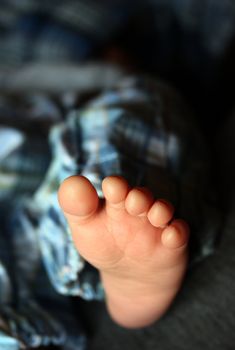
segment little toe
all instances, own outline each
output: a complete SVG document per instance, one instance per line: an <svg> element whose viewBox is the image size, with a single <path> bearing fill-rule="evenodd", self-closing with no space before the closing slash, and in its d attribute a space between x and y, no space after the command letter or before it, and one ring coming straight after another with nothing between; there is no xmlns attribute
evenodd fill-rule
<svg viewBox="0 0 235 350"><path fill-rule="evenodd" d="M116 205L118 206L120 203L123 207L124 206L124 202L129 191L129 187L128 183L123 177L119 176L108 176L103 180L102 185L102 190L105 198L108 203L115 206Z"/></svg>
<svg viewBox="0 0 235 350"><path fill-rule="evenodd" d="M154 202L154 203L151 207L147 215L150 222L153 226L157 227L161 227L166 225L172 218L173 217L174 209L173 205L169 202L161 199Z"/></svg>
<svg viewBox="0 0 235 350"><path fill-rule="evenodd" d="M189 227L187 223L183 220L179 219L172 221L171 225L167 226L163 231L161 237L162 245L170 249L180 248L186 246L188 242L189 236Z"/></svg>
<svg viewBox="0 0 235 350"><path fill-rule="evenodd" d="M76 220L83 219L89 217L97 211L99 200L97 193L95 189L88 179L83 176L71 176L63 181L59 188L58 195L58 200L61 207L67 217L72 220Z"/></svg>
<svg viewBox="0 0 235 350"><path fill-rule="evenodd" d="M147 189L138 187L140 188L133 188L128 194L125 203L126 208L127 212L131 215L137 216L146 215L153 202L153 197L151 193Z"/></svg>

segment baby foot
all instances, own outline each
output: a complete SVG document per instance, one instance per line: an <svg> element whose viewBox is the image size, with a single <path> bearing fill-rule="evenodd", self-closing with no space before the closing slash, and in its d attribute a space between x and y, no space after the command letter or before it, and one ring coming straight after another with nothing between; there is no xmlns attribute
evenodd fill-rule
<svg viewBox="0 0 235 350"><path fill-rule="evenodd" d="M73 176L66 179L60 187L58 195L59 202L69 223L75 245L81 255L91 264L99 270L106 296L107 307L112 318L119 324L125 327L132 328L147 326L161 317L168 309L179 289L187 266L187 246L189 231L187 224L182 220L178 219L171 222L174 210L172 205L164 200L155 200L150 192L145 188L130 188L125 179L119 176L109 176L104 179L102 185L104 199L99 199L95 189L86 177L80 176Z"/></svg>

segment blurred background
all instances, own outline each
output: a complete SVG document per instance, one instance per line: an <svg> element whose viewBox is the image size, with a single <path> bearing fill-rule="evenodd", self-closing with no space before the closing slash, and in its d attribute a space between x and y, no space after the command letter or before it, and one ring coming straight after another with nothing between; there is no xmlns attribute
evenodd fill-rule
<svg viewBox="0 0 235 350"><path fill-rule="evenodd" d="M235 90L230 87L233 83L235 71L234 65L235 7L233 1L205 0L134 0L93 1L89 0L72 1L44 0L1 0L0 25L0 40L1 44L0 59L0 88L4 89L11 84L8 81L10 72L14 76L13 70L30 63L53 64L78 64L96 61L115 63L133 71L148 73L167 80L183 92L196 111L207 130L216 127L232 108Z"/></svg>
<svg viewBox="0 0 235 350"><path fill-rule="evenodd" d="M233 349L235 345L234 330L235 314L234 253L234 202L232 198L233 211L228 208L227 193L234 194L233 184L235 163L234 150L234 127L235 91L234 87L235 71L235 2L230 0L57 0L0 0L0 309L0 350L12 350L42 346L47 349L49 344L60 345L60 349L75 350L88 348L93 350L106 349L150 350L158 348L162 350ZM71 109L81 107L92 97L112 87L124 76L133 74L144 75L166 81L181 93L193 111L210 149L214 165L214 181L220 194L222 215L230 217L225 226L220 250L192 271L172 312L156 325L143 330L129 331L120 328L111 322L103 304L95 301L87 303L81 299L72 301L72 311L79 316L79 321L63 320L64 327L70 328L70 339L66 344L59 326L33 304L22 304L19 313L5 307L9 300L12 302L8 273L14 281L14 288L21 290L20 274L13 271L15 255L6 253L12 249L8 244L9 231L8 220L12 209L21 197L32 195L41 183L51 159L51 150L48 139L48 133L52 126L64 120ZM61 307L60 317L71 308L47 287L47 291L55 302L55 320ZM4 320L11 320L15 326L15 335ZM32 339L28 335L34 333L35 326L41 335ZM28 295L24 288L19 298L26 300ZM36 219L32 214L30 224L35 225ZM18 261L23 262L24 256L19 254ZM22 229L18 222L13 220L14 225ZM31 322L23 322L31 316ZM20 263L16 270L21 271Z"/></svg>

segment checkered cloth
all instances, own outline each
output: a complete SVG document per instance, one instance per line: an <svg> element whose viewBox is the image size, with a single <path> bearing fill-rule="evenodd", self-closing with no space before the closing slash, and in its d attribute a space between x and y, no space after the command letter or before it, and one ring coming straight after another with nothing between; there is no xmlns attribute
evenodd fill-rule
<svg viewBox="0 0 235 350"><path fill-rule="evenodd" d="M0 58L0 66L6 67L18 66L24 63L34 61L47 62L77 62L89 58L95 51L112 39L126 22L131 11L129 3L123 0L104 1L88 0L71 0L64 2L56 0L47 1L35 0L26 0L20 1L10 0L1 2L0 26L2 30L0 36L1 45Z"/></svg>
<svg viewBox="0 0 235 350"><path fill-rule="evenodd" d="M147 68L156 69L161 72L175 73L183 68L189 73L201 80L207 85L214 82L213 75L218 75L218 68L228 49L232 46L235 33L235 6L233 1L171 0L115 0L111 2L107 0L69 0L65 2L57 0L46 1L38 0L10 0L6 1L2 0L0 18L0 39L1 43L0 58L0 67L6 69L34 61L47 63L64 62L78 62L90 59L92 55L100 53L107 45L124 33L122 40L132 51L136 58L141 58L145 63Z"/></svg>

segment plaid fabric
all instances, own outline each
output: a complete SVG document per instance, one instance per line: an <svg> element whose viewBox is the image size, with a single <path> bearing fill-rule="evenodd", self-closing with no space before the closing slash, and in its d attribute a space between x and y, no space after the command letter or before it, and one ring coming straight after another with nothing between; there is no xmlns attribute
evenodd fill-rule
<svg viewBox="0 0 235 350"><path fill-rule="evenodd" d="M121 0L108 1L82 0L71 0L64 2L56 0L49 1L31 0L18 1L10 0L3 3L1 7L0 24L2 28L0 36L1 45L0 58L0 65L7 67L16 66L30 61L63 62L77 62L86 59L98 48L112 38L126 21L129 16L130 11L128 2Z"/></svg>
<svg viewBox="0 0 235 350"><path fill-rule="evenodd" d="M53 124L57 123L63 120L67 110L72 108L74 104L79 103L90 95L101 89L106 89L113 85L123 74L120 68L109 65L97 64L93 63L74 66L62 65L31 65L27 68L18 69L4 75L3 81L2 92L0 96L0 138L1 142L0 157L0 201L10 199L12 203L13 198L32 193L36 190L44 175L50 160L50 150L48 142L48 133ZM32 159L37 159L37 162L32 162ZM49 96L50 92L54 96Z"/></svg>
<svg viewBox="0 0 235 350"><path fill-rule="evenodd" d="M123 39L136 57L143 59L148 68L157 69L162 72L176 72L176 65L181 72L182 67L208 84L208 80L214 81L213 74L217 74L218 65L224 57L227 49L233 45L233 39L235 32L235 4L231 1L206 1L150 0L144 1L122 0L104 1L88 0L71 0L64 2L57 0L48 1L32 0L17 1L13 0L6 1L2 0L0 18L0 38L1 42L0 63L4 68L20 65L32 61L57 62L76 62L90 58L109 43L124 32L126 28L130 30Z"/></svg>

